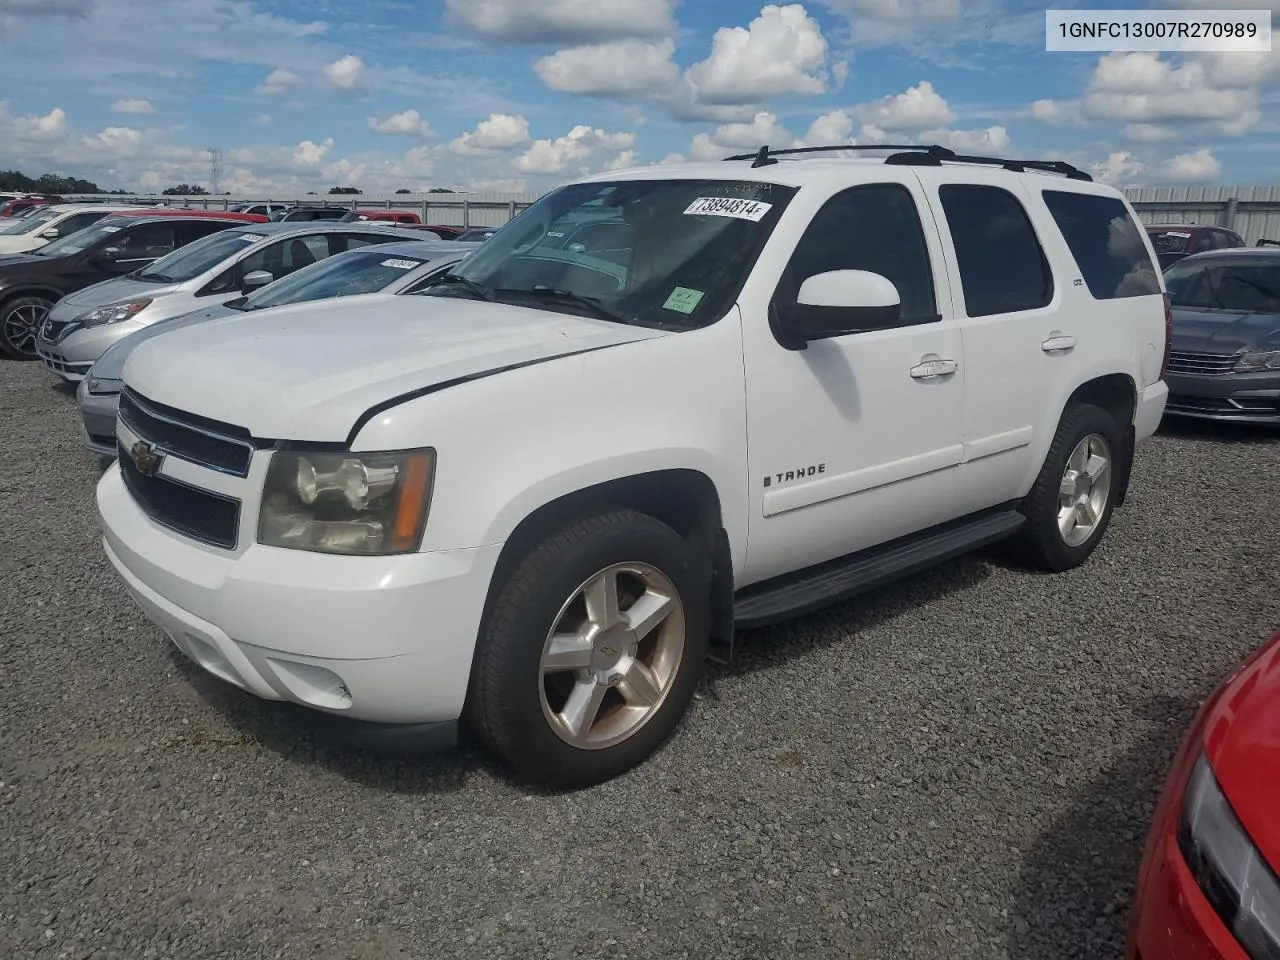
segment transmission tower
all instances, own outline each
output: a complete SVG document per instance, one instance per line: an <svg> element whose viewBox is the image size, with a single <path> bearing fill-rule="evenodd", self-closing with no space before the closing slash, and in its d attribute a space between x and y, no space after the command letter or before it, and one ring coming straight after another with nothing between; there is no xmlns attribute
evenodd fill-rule
<svg viewBox="0 0 1280 960"><path fill-rule="evenodd" d="M210 192L214 195L219 195L221 191L222 159L223 151L219 148L208 148L209 159L210 163Z"/></svg>

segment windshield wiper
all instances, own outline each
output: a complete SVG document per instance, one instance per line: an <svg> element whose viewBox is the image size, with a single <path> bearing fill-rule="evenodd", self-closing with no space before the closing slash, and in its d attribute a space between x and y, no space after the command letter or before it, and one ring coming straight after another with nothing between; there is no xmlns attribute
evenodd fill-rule
<svg viewBox="0 0 1280 960"><path fill-rule="evenodd" d="M497 292L532 295L542 299L555 298L585 308L601 319L624 324L630 323L622 315L611 310L598 299L577 294L571 291L539 285L535 285L532 289L504 289Z"/></svg>
<svg viewBox="0 0 1280 960"><path fill-rule="evenodd" d="M461 285L476 297L488 302L494 302L493 294L484 286L463 276L452 273L447 273L437 279L429 285L428 289L444 284L451 283Z"/></svg>
<svg viewBox="0 0 1280 960"><path fill-rule="evenodd" d="M165 282L170 283L177 282L175 279L165 274L148 272L142 272L134 275L136 278L142 280L153 280L159 282Z"/></svg>

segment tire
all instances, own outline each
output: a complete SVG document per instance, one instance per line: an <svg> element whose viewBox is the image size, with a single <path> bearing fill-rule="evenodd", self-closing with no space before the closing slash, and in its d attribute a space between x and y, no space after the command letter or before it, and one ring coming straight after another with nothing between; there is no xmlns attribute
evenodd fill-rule
<svg viewBox="0 0 1280 960"><path fill-rule="evenodd" d="M499 588L480 633L466 714L483 743L520 778L532 784L559 789L581 788L607 781L640 764L660 747L682 718L705 666L710 624L710 565L675 531L650 516L627 509L613 509L569 523L532 549ZM565 718L577 715L575 706L599 705L594 725L579 724L576 740ZM627 619L643 601L653 628L631 632ZM602 601L602 584L612 578L620 601L612 608ZM559 636L552 665L543 656L552 651L552 630ZM583 592L589 589L596 602L588 608ZM612 621L617 625L603 632L598 625Z"/></svg>
<svg viewBox="0 0 1280 960"><path fill-rule="evenodd" d="M13 360L37 360L35 349L36 337L43 322L54 305L53 301L37 296L22 296L7 301L0 306L0 351Z"/></svg>
<svg viewBox="0 0 1280 960"><path fill-rule="evenodd" d="M1089 559L1104 535L1111 519L1122 474L1127 468L1121 459L1130 456L1119 425L1106 410L1091 404L1076 404L1065 410L1038 478L1020 510L1027 519L1018 544L1022 558L1034 566L1052 572L1061 572L1081 565ZM1069 506L1064 489L1079 474L1075 467L1096 457L1106 459L1105 470L1095 464L1085 512L1075 514L1079 524L1068 535L1061 524L1063 513ZM1072 495L1078 504L1086 494L1083 480L1077 482ZM1086 441L1090 443L1086 460L1080 458Z"/></svg>

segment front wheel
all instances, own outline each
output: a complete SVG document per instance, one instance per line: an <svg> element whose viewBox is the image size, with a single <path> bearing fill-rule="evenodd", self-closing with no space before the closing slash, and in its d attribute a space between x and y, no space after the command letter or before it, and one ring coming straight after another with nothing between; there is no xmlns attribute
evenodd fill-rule
<svg viewBox="0 0 1280 960"><path fill-rule="evenodd" d="M468 714L485 744L526 781L558 788L584 787L608 780L643 762L669 736L686 710L704 666L709 638L709 567L680 535L654 518L620 508L574 522L546 538L525 557L500 589L480 636Z"/></svg>
<svg viewBox="0 0 1280 960"><path fill-rule="evenodd" d="M35 344L38 333L53 306L52 301L36 296L25 296L9 300L0 306L0 351L12 359L23 360L37 359Z"/></svg>
<svg viewBox="0 0 1280 960"><path fill-rule="evenodd" d="M1123 466L1119 458L1128 455L1118 423L1107 411L1093 404L1076 404L1066 409L1037 481L1021 510L1028 520L1021 537L1024 557L1037 567L1056 572L1080 566L1092 555L1110 522Z"/></svg>

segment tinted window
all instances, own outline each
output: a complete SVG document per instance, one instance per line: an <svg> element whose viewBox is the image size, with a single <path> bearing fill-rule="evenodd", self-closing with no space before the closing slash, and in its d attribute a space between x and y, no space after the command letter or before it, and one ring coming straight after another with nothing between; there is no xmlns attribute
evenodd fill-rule
<svg viewBox="0 0 1280 960"><path fill-rule="evenodd" d="M427 261L419 257L390 255L368 250L330 258L301 270L248 296L239 309L253 310L286 304L377 292L400 280Z"/></svg>
<svg viewBox="0 0 1280 960"><path fill-rule="evenodd" d="M183 221L177 224L180 243L185 244L238 225L232 222L210 218L190 221Z"/></svg>
<svg viewBox="0 0 1280 960"><path fill-rule="evenodd" d="M1052 298L1053 282L1048 263L1025 209L1015 196L1005 189L993 186L948 184L940 188L940 197L957 256L967 315L977 317L1035 309L1047 305Z"/></svg>
<svg viewBox="0 0 1280 960"><path fill-rule="evenodd" d="M301 268L329 257L327 235L320 234L293 238L268 244L240 262L239 274L241 278L254 271L265 270L271 273L274 278L279 279Z"/></svg>
<svg viewBox="0 0 1280 960"><path fill-rule="evenodd" d="M1186 253L1187 245L1192 236L1191 230L1175 229L1167 230L1147 230L1157 255Z"/></svg>
<svg viewBox="0 0 1280 960"><path fill-rule="evenodd" d="M392 241L399 241L404 238L375 234L348 234L344 235L339 234L333 236L338 245L339 251L352 249L373 244L380 244Z"/></svg>
<svg viewBox="0 0 1280 960"><path fill-rule="evenodd" d="M852 269L878 273L889 279L897 288L902 306L900 323L911 324L938 320L932 272L917 206L908 189L894 183L853 187L828 200L815 216L800 241L784 273L778 292L778 305L785 321L786 304L793 304L805 279L828 271Z"/></svg>
<svg viewBox="0 0 1280 960"><path fill-rule="evenodd" d="M138 275L142 279L153 279L163 282L181 282L192 279L213 268L224 260L246 249L254 243L262 242L263 236L247 230L229 229L216 232L184 246L173 254L154 264Z"/></svg>
<svg viewBox="0 0 1280 960"><path fill-rule="evenodd" d="M176 243L174 224L168 223L153 223L140 226L131 230L123 231L117 235L117 243L107 245L109 249L117 246L120 250L118 261L143 260L150 260L163 257L174 250Z"/></svg>
<svg viewBox="0 0 1280 960"><path fill-rule="evenodd" d="M104 212L88 212L70 216L56 224L60 236L67 236L93 224L107 216Z"/></svg>
<svg viewBox="0 0 1280 960"><path fill-rule="evenodd" d="M1141 229L1122 202L1117 198L1060 191L1043 191L1044 199L1067 244L1092 296L1098 300L1160 294L1159 278L1143 241Z"/></svg>
<svg viewBox="0 0 1280 960"><path fill-rule="evenodd" d="M1217 257L1199 262L1183 261L1169 267L1164 276L1167 289L1175 306L1234 312L1280 313L1280 261L1264 262L1223 262Z"/></svg>

